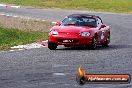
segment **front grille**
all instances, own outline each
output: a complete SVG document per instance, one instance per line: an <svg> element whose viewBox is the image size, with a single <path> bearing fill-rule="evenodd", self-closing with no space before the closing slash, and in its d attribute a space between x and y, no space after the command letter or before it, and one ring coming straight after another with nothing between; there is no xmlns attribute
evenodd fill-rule
<svg viewBox="0 0 132 88"><path fill-rule="evenodd" d="M64 32L59 32L60 35L71 36L79 36L80 34L81 33L76 33L68 32L70 33L66 32L68 33Z"/></svg>

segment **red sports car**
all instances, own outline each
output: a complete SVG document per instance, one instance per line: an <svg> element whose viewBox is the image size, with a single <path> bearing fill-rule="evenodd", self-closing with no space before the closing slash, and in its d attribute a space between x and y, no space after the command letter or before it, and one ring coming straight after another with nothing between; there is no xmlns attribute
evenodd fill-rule
<svg viewBox="0 0 132 88"><path fill-rule="evenodd" d="M56 22L56 26L52 27L50 30L48 42L48 47L50 50L54 50L56 49L58 45L64 45L65 47L78 46L89 47L90 49L94 49L98 46L96 45L108 46L108 45L110 42L110 28L104 24L99 16L84 14L73 14L68 16L61 22Z"/></svg>

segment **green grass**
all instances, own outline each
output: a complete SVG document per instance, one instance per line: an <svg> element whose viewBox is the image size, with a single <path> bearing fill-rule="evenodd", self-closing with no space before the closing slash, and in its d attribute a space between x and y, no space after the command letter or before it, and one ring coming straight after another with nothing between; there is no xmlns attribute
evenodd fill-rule
<svg viewBox="0 0 132 88"><path fill-rule="evenodd" d="M0 50L5 50L10 49L11 46L13 46L21 44L25 44L35 42L35 41L46 40L47 38L48 33L46 32L33 32L29 31L31 32L27 31L23 31L16 29L9 29L0 27Z"/></svg>
<svg viewBox="0 0 132 88"><path fill-rule="evenodd" d="M100 11L115 12L119 12L132 13L132 0L0 0L0 2L7 3L11 3L19 5L29 5L37 7L51 8L53 7L58 8L75 9L84 9L91 10Z"/></svg>

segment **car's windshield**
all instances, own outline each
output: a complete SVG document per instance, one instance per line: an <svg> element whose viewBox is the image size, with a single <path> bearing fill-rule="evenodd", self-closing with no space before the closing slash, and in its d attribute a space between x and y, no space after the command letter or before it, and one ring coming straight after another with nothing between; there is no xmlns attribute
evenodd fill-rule
<svg viewBox="0 0 132 88"><path fill-rule="evenodd" d="M96 19L91 17L68 17L63 20L61 25L66 26L70 25L81 26L91 26L96 27L97 26L96 23Z"/></svg>

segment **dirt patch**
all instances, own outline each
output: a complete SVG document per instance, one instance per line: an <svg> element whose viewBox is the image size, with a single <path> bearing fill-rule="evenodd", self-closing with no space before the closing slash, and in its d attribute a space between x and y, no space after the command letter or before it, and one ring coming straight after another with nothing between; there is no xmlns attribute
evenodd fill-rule
<svg viewBox="0 0 132 88"><path fill-rule="evenodd" d="M0 26L2 27L9 28L13 28L21 30L33 31L37 31L48 32L52 25L51 26L51 22L47 21L43 21L30 19L26 19L17 17L0 16Z"/></svg>

